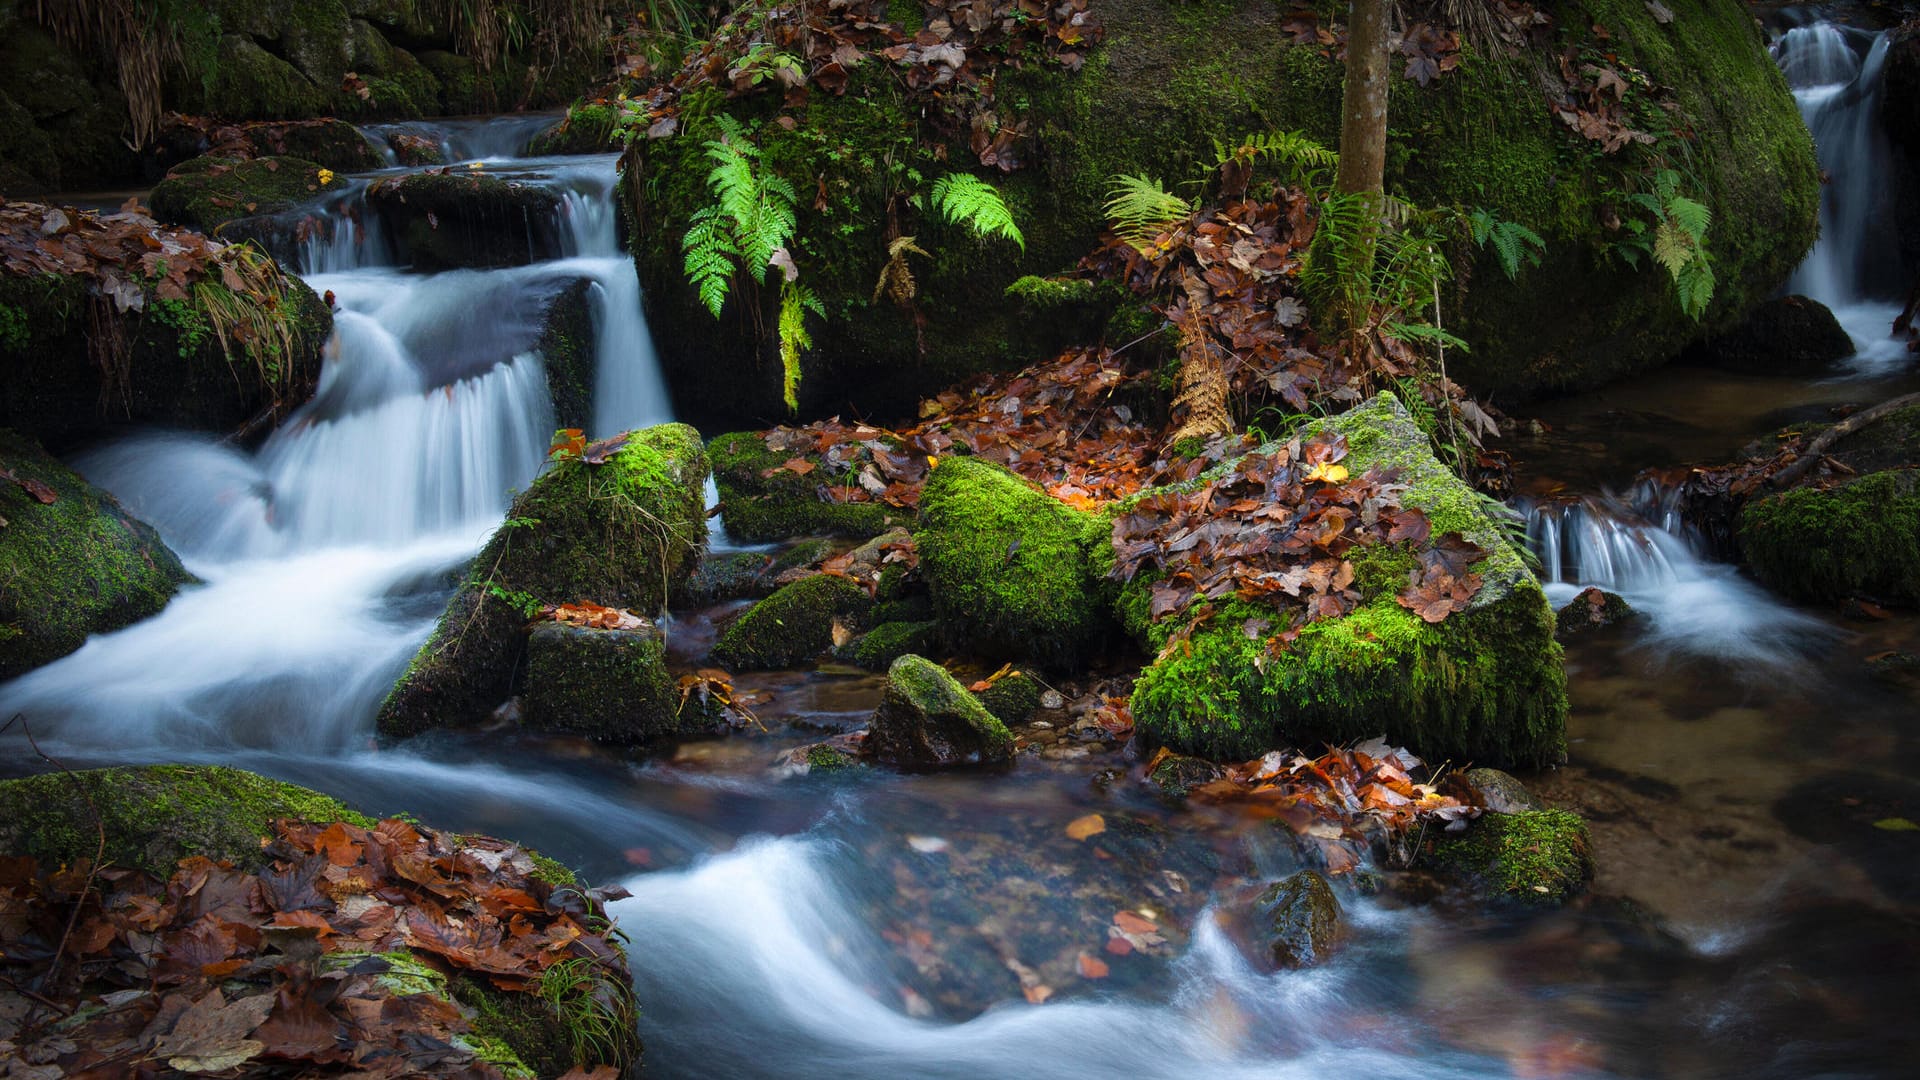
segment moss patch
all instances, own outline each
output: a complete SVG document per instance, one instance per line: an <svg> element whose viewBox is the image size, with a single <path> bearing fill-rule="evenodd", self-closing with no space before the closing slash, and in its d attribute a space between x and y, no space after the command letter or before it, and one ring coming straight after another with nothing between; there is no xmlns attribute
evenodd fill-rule
<svg viewBox="0 0 1920 1080"><path fill-rule="evenodd" d="M938 622L929 621L887 622L877 625L857 642L852 649L852 659L858 665L871 671L884 671L898 658L909 653L923 653L931 650L938 640Z"/></svg>
<svg viewBox="0 0 1920 1080"><path fill-rule="evenodd" d="M665 638L656 625L622 632L544 622L530 634L527 647L528 667L524 705L525 724L536 729L577 733L597 741L619 744L643 744L679 733L675 695L665 662Z"/></svg>
<svg viewBox="0 0 1920 1080"><path fill-rule="evenodd" d="M1576 814L1562 810L1543 810L1512 814L1486 814L1474 819L1463 836L1442 835L1432 842L1428 865L1463 882L1489 898L1509 900L1528 905L1560 904L1583 891L1594 875L1587 824Z"/></svg>
<svg viewBox="0 0 1920 1080"><path fill-rule="evenodd" d="M836 536L854 539L867 539L911 520L908 513L880 503L829 503L817 495L821 483L851 482L850 476L836 476L824 466L804 477L780 468L789 458L769 451L760 432L735 432L716 437L708 446L720 499L721 520L730 536L752 544L810 536Z"/></svg>
<svg viewBox="0 0 1920 1080"><path fill-rule="evenodd" d="M908 654L897 659L889 669L887 690L870 726L862 752L890 765L908 769L927 769L1006 761L1012 754L1014 740L1003 724L943 667L923 657Z"/></svg>
<svg viewBox="0 0 1920 1080"><path fill-rule="evenodd" d="M980 656L1070 668L1090 656L1110 626L1088 551L1109 533L1104 519L1073 510L1002 466L976 459L955 457L943 459L926 480L915 538L936 610L954 644Z"/></svg>
<svg viewBox="0 0 1920 1080"><path fill-rule="evenodd" d="M1889 469L1825 490L1805 488L1773 495L1747 504L1740 516L1740 542L1748 564L1763 582L1788 597L1809 602L1831 602L1857 595L1904 603L1920 603L1920 471Z"/></svg>
<svg viewBox="0 0 1920 1080"><path fill-rule="evenodd" d="M163 222L193 228L216 235L223 226L237 219L282 212L318 196L320 166L312 161L288 156L268 156L249 159L199 157L175 166L151 194L149 202L157 219Z"/></svg>
<svg viewBox="0 0 1920 1080"><path fill-rule="evenodd" d="M785 667L817 657L833 647L832 628L836 618L857 625L873 604L865 589L846 576L819 574L785 585L741 615L718 638L712 652L712 661L735 671Z"/></svg>
<svg viewBox="0 0 1920 1080"><path fill-rule="evenodd" d="M47 485L57 497L50 505L41 503L15 483L0 481L0 568L0 682L79 649L89 635L123 627L162 610L179 586L194 580L151 527L127 514L111 496L91 485L22 436L0 428L0 468L10 471L15 479Z"/></svg>
<svg viewBox="0 0 1920 1080"><path fill-rule="evenodd" d="M995 681L985 690L979 692L976 696L989 713L1004 724L1012 725L1026 722L1039 707L1044 690L1039 680L1026 672L1014 671Z"/></svg>

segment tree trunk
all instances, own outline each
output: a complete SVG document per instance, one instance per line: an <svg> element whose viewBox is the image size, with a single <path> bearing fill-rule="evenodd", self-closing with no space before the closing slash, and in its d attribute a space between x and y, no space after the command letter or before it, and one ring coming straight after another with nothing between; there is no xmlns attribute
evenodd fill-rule
<svg viewBox="0 0 1920 1080"><path fill-rule="evenodd" d="M1350 7L1338 167L1335 189L1338 194L1382 193L1388 112L1387 0L1353 0Z"/></svg>

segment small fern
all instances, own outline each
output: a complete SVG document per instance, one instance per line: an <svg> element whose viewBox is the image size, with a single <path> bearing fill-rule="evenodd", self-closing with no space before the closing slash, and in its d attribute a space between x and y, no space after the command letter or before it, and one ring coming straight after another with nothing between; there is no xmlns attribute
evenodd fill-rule
<svg viewBox="0 0 1920 1080"><path fill-rule="evenodd" d="M790 411L798 412L797 390L801 377L801 352L813 344L805 325L805 317L809 311L823 319L826 314L824 307L811 290L794 280L783 281L778 326L779 346L783 370L783 398Z"/></svg>
<svg viewBox="0 0 1920 1080"><path fill-rule="evenodd" d="M1640 257L1645 254L1670 273L1682 311L1697 321L1703 316L1714 295L1715 279L1705 239L1711 224L1711 211L1703 204L1680 193L1681 176L1672 169L1660 169L1654 174L1652 191L1629 194L1625 201L1646 211L1652 220L1651 231L1646 222L1635 220L1624 223L1626 237L1615 246L1630 266L1638 267Z"/></svg>
<svg viewBox="0 0 1920 1080"><path fill-rule="evenodd" d="M1024 251L1024 236L1014 220L1010 209L997 189L992 185L970 174L953 172L937 179L930 192L931 205L950 223L967 226L976 236L984 238L997 237L1013 241Z"/></svg>
<svg viewBox="0 0 1920 1080"><path fill-rule="evenodd" d="M1501 269L1510 280L1516 280L1522 268L1540 265L1545 247L1543 239L1524 225L1501 219L1485 209L1476 208L1468 214L1466 219L1470 235L1476 245L1484 248L1491 244Z"/></svg>
<svg viewBox="0 0 1920 1080"><path fill-rule="evenodd" d="M1236 161L1249 165L1264 162L1284 167L1283 179L1311 191L1324 187L1328 172L1338 166L1338 154L1299 132L1272 132L1251 134L1232 147L1215 141L1216 166Z"/></svg>
<svg viewBox="0 0 1920 1080"><path fill-rule="evenodd" d="M784 248L797 232L797 195L789 182L767 170L744 125L723 113L712 118L721 136L703 144L713 165L706 180L715 202L693 214L683 240L684 268L688 281L695 286L704 305L718 318L729 292L734 272L743 265L756 283L764 283L773 256Z"/></svg>
<svg viewBox="0 0 1920 1080"><path fill-rule="evenodd" d="M1158 179L1132 175L1117 175L1110 180L1105 212L1116 234L1138 249L1145 250L1150 247L1154 239L1194 213L1194 207L1186 200L1166 190Z"/></svg>
<svg viewBox="0 0 1920 1080"><path fill-rule="evenodd" d="M930 258L929 253L917 245L914 236L907 235L896 238L889 244L888 259L876 282L871 303L878 304L883 296L890 298L896 305L905 309L917 294L917 283L905 256L915 254Z"/></svg>

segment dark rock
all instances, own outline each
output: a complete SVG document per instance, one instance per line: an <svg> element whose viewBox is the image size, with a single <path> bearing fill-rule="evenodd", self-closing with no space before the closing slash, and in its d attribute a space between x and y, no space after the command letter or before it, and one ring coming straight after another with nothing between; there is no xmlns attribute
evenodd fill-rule
<svg viewBox="0 0 1920 1080"><path fill-rule="evenodd" d="M1765 301L1756 306L1741 324L1686 351L1682 361L1748 374L1801 375L1822 373L1856 352L1852 340L1826 306L1805 296L1791 295Z"/></svg>
<svg viewBox="0 0 1920 1080"><path fill-rule="evenodd" d="M938 622L928 620L907 622L893 621L878 624L855 643L851 650L851 659L856 664L871 671L883 671L889 669L893 662L905 654L930 652L938 642Z"/></svg>
<svg viewBox="0 0 1920 1080"><path fill-rule="evenodd" d="M1511 814L1545 809L1544 804L1527 789L1518 779L1503 771L1487 767L1477 767L1465 771L1462 776L1475 793L1475 804L1493 812Z"/></svg>
<svg viewBox="0 0 1920 1080"><path fill-rule="evenodd" d="M1884 62L1881 90L1881 123L1889 139L1910 154L1920 154L1920 21L1910 21L1892 32Z"/></svg>
<svg viewBox="0 0 1920 1080"><path fill-rule="evenodd" d="M1220 778L1221 772L1217 766L1203 759L1177 754L1167 754L1151 771L1148 778L1166 797L1177 800L1185 798L1192 789Z"/></svg>
<svg viewBox="0 0 1920 1080"><path fill-rule="evenodd" d="M1266 924L1265 939L1273 962L1279 967L1289 969L1309 967L1323 961L1337 944L1343 930L1342 909L1329 883L1318 871L1307 870L1299 872L1266 888L1257 899L1262 921Z"/></svg>
<svg viewBox="0 0 1920 1080"><path fill-rule="evenodd" d="M591 296L594 282L584 278L572 282L556 293L548 302L542 322L541 335L535 346L542 359L558 427L587 429L592 418L592 399L596 375L597 338Z"/></svg>
<svg viewBox="0 0 1920 1080"><path fill-rule="evenodd" d="M864 540L911 521L913 513L879 503L830 503L818 498L817 490L821 482L852 482L851 477L839 478L816 472L805 476L780 468L793 455L772 453L760 432L735 432L715 437L707 448L713 463L722 521L729 535L741 541L758 543L810 536L836 536Z"/></svg>
<svg viewBox="0 0 1920 1080"><path fill-rule="evenodd" d="M219 234L228 223L252 217L263 217L284 212L318 197L322 187L319 163L289 156L266 156L247 159L203 155L175 166L148 197L155 218L164 223L189 227L210 234Z"/></svg>
<svg viewBox="0 0 1920 1080"><path fill-rule="evenodd" d="M1748 565L1763 583L1789 597L1806 602L1833 603L1855 596L1904 604L1920 604L1920 473L1910 469L1889 469L1825 488L1811 486L1773 494L1747 503L1740 515L1740 544Z"/></svg>
<svg viewBox="0 0 1920 1080"><path fill-rule="evenodd" d="M833 648L836 624L846 630L858 627L873 603L865 588L841 575L817 574L783 586L740 616L719 635L711 655L714 662L735 671L778 668L816 658Z"/></svg>
<svg viewBox="0 0 1920 1080"><path fill-rule="evenodd" d="M881 705L873 716L863 753L883 763L908 770L932 769L1009 761L1013 752L1013 738L1004 726L962 685L941 666L916 654L897 658L888 671L889 682Z"/></svg>
<svg viewBox="0 0 1920 1080"><path fill-rule="evenodd" d="M1430 854L1424 865L1483 899L1513 902L1529 906L1560 905L1583 891L1595 875L1587 824L1576 814L1563 810L1540 810L1517 813L1488 813L1472 819L1464 833L1429 835Z"/></svg>
<svg viewBox="0 0 1920 1080"><path fill-rule="evenodd" d="M665 663L665 638L658 625L648 621L641 628L626 630L600 629L546 621L534 629L527 642L528 669L524 697L524 723L533 729L579 734L600 742L625 745L645 744L682 734L677 701Z"/></svg>
<svg viewBox="0 0 1920 1080"><path fill-rule="evenodd" d="M824 537L797 542L776 553L741 551L710 554L676 596L674 602L677 607L703 607L737 599L760 599L779 589L782 575L816 564L833 553L834 543Z"/></svg>
<svg viewBox="0 0 1920 1080"><path fill-rule="evenodd" d="M1011 726L1024 723L1039 709L1044 687L1036 677L1026 671L1013 671L992 682L985 690L978 692L976 696L984 707L1004 724Z"/></svg>
<svg viewBox="0 0 1920 1080"><path fill-rule="evenodd" d="M366 193L368 209L378 214L402 253L416 270L520 266L561 255L560 196L551 189L504 179L471 169L448 173L418 173L376 182Z"/></svg>
<svg viewBox="0 0 1920 1080"><path fill-rule="evenodd" d="M1594 587L1587 587L1556 612L1556 637L1564 641L1583 632L1614 625L1637 614L1621 596Z"/></svg>
<svg viewBox="0 0 1920 1080"><path fill-rule="evenodd" d="M78 649L90 635L120 628L161 611L179 587L194 580L151 527L127 514L111 496L91 485L22 435L0 428L0 567L0 683ZM53 495L51 503L29 492L28 484L42 496Z"/></svg>

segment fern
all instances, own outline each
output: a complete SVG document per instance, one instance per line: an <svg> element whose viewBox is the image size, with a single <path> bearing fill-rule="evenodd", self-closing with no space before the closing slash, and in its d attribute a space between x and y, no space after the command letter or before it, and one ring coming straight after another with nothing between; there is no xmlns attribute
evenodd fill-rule
<svg viewBox="0 0 1920 1080"><path fill-rule="evenodd" d="M974 234L982 238L997 237L1013 241L1024 251L1024 237L1014 220L1010 209L997 189L992 185L970 174L953 172L935 181L930 194L932 204L948 222L968 227Z"/></svg>
<svg viewBox="0 0 1920 1080"><path fill-rule="evenodd" d="M740 251L718 208L709 206L695 213L684 241L684 271L688 281L696 287L700 300L716 318L720 315Z"/></svg>
<svg viewBox="0 0 1920 1080"><path fill-rule="evenodd" d="M1485 209L1476 208L1467 215L1468 232L1475 244L1483 248L1491 244L1501 269L1510 280L1516 280L1522 268L1540 265L1545 246L1541 237L1523 225L1501 219Z"/></svg>
<svg viewBox="0 0 1920 1080"><path fill-rule="evenodd" d="M1194 213L1194 207L1188 201L1165 190L1160 181L1143 176L1117 175L1110 182L1105 212L1116 234L1138 249L1146 250L1155 238Z"/></svg>
<svg viewBox="0 0 1920 1080"><path fill-rule="evenodd" d="M1468 343L1454 334L1428 323L1391 321L1382 324L1381 329L1389 336L1409 344L1431 344L1463 352L1471 352Z"/></svg>
<svg viewBox="0 0 1920 1080"><path fill-rule="evenodd" d="M797 234L797 195L789 182L767 170L744 125L724 114L713 117L721 137L703 143L713 165L706 180L715 202L693 214L683 241L685 274L705 305L718 318L728 294L734 273L742 264L756 283L764 283L770 261Z"/></svg>
<svg viewBox="0 0 1920 1080"><path fill-rule="evenodd" d="M798 412L797 389L801 376L801 352L813 344L805 325L805 317L809 311L824 319L826 310L811 290L795 281L784 281L782 288L778 326L779 346L783 370L783 398L790 411Z"/></svg>
<svg viewBox="0 0 1920 1080"><path fill-rule="evenodd" d="M1324 188L1327 172L1337 167L1339 155L1299 132L1272 132L1249 135L1234 147L1215 141L1216 166L1238 161L1249 165L1261 162L1275 163L1285 167L1284 179L1312 191Z"/></svg>

